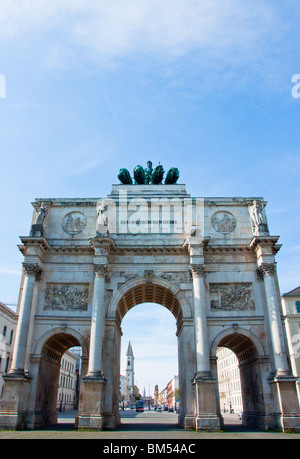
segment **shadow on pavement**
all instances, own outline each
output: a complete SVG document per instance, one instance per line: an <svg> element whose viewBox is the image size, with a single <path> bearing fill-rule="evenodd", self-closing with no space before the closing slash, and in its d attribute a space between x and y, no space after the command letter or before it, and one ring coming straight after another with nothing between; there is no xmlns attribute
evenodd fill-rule
<svg viewBox="0 0 300 459"><path fill-rule="evenodd" d="M121 413L121 425L114 431L126 432L141 431L173 432L185 430L177 423L178 418L175 415L171 417L163 414L158 420L152 415L148 416L146 411L141 418L141 414L131 411L124 414ZM70 431L74 430L76 411L69 411L62 413L58 413L58 423L55 425L46 427L45 430L54 431ZM258 431L254 428L243 426L236 416L232 415L223 416L224 422L224 427L223 432L233 433L256 432Z"/></svg>

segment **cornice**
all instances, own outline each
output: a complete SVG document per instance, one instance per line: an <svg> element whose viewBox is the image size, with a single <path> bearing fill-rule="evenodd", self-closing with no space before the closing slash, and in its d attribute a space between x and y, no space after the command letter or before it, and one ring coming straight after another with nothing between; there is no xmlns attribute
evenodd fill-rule
<svg viewBox="0 0 300 459"><path fill-rule="evenodd" d="M277 243L280 237L281 236L254 236L250 242L249 246L251 249L255 249L258 245L271 245L279 251L281 247L281 245Z"/></svg>
<svg viewBox="0 0 300 459"><path fill-rule="evenodd" d="M18 245L19 250L24 254L26 253L28 247L36 247L41 248L43 252L50 249L50 245L46 238L42 237L31 237L21 236L20 239L23 245Z"/></svg>
<svg viewBox="0 0 300 459"><path fill-rule="evenodd" d="M143 246L127 247L123 246L121 247L117 246L113 247L110 253L113 255L116 254L123 254L127 253L149 255L154 254L152 253L159 254L187 254L188 252L187 247L177 246L173 246L149 245Z"/></svg>
<svg viewBox="0 0 300 459"><path fill-rule="evenodd" d="M238 244L234 245L210 244L204 247L204 252L208 253L211 252L247 252L251 251L250 247L247 245L240 245Z"/></svg>
<svg viewBox="0 0 300 459"><path fill-rule="evenodd" d="M101 198L42 198L44 199L37 198L32 204L33 208L39 207L42 202L45 206L56 207L95 207L97 203Z"/></svg>

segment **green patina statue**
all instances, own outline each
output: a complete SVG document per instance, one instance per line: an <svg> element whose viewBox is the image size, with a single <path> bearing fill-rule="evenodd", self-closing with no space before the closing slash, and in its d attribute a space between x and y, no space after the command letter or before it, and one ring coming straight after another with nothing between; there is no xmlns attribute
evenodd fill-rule
<svg viewBox="0 0 300 459"><path fill-rule="evenodd" d="M179 177L179 172L178 168L172 167L168 172L166 177L165 184L174 184L178 181Z"/></svg>
<svg viewBox="0 0 300 459"><path fill-rule="evenodd" d="M153 169L152 166L152 162L148 161L145 170L141 165L135 166L133 173L135 184L161 184L163 180L164 172L163 166L160 164ZM173 166L168 172L165 180L165 184L176 184L179 178L179 170ZM118 177L121 183L124 184L132 185L133 181L129 172L127 169L121 168L118 174Z"/></svg>
<svg viewBox="0 0 300 459"><path fill-rule="evenodd" d="M124 184L131 184L132 186L133 182L132 179L128 170L123 168L119 170L118 177L121 183Z"/></svg>

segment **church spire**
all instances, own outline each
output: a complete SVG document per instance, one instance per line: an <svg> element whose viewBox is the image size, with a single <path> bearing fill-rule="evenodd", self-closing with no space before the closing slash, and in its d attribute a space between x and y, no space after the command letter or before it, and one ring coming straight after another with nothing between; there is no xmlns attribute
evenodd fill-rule
<svg viewBox="0 0 300 459"><path fill-rule="evenodd" d="M132 346L131 345L130 340L128 346L128 347L126 355L128 356L129 355L133 357L134 357L133 354Z"/></svg>
<svg viewBox="0 0 300 459"><path fill-rule="evenodd" d="M130 407L134 403L135 399L134 394L134 357L132 347L130 342L129 342L127 351L126 355L127 359L126 373L127 389L127 395L126 397Z"/></svg>

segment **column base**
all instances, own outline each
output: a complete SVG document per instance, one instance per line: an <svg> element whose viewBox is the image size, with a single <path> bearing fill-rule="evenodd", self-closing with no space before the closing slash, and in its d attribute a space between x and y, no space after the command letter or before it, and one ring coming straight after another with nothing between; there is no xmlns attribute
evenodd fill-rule
<svg viewBox="0 0 300 459"><path fill-rule="evenodd" d="M33 415L28 412L28 406L31 378L23 372L15 372L14 374L10 373L3 376L4 381L5 381L2 398L0 402L0 430L18 430L33 429Z"/></svg>
<svg viewBox="0 0 300 459"><path fill-rule="evenodd" d="M24 370L20 369L16 369L12 370L8 373L3 375L4 382L5 381L19 381L30 382L32 378L30 377L28 373L24 372Z"/></svg>
<svg viewBox="0 0 300 459"><path fill-rule="evenodd" d="M278 375L268 381L272 384L274 388L275 396L277 396L278 404L281 413L274 413L274 419L276 419L278 428L284 432L300 432L300 410L296 386L297 379L291 375L289 376Z"/></svg>
<svg viewBox="0 0 300 459"><path fill-rule="evenodd" d="M97 377L95 374L93 376L89 375L81 380L83 385L82 394L83 399L82 402L82 409L76 420L76 425L79 430L87 429L98 430L103 430L104 426L104 418L103 414L104 406L104 396L106 380L104 378L103 374L99 373Z"/></svg>
<svg viewBox="0 0 300 459"><path fill-rule="evenodd" d="M85 380L88 382L94 380L106 382L105 381L104 375L102 371L96 371L94 372L88 372L88 373L84 379Z"/></svg>
<svg viewBox="0 0 300 459"><path fill-rule="evenodd" d="M89 415L85 414L85 415L81 414L78 418L76 423L78 430L93 430L102 431L104 427L104 421L103 416L90 414Z"/></svg>
<svg viewBox="0 0 300 459"><path fill-rule="evenodd" d="M221 418L218 413L217 407L216 394L216 380L212 377L211 372L207 371L203 372L199 372L195 375L194 382L196 394L196 407L195 426L197 432L202 430L209 431L220 431L223 424Z"/></svg>
<svg viewBox="0 0 300 459"><path fill-rule="evenodd" d="M210 415L206 414L201 416L198 415L195 419L195 425L196 431L205 431L216 432L221 430L222 428L222 424L218 415L212 414Z"/></svg>

